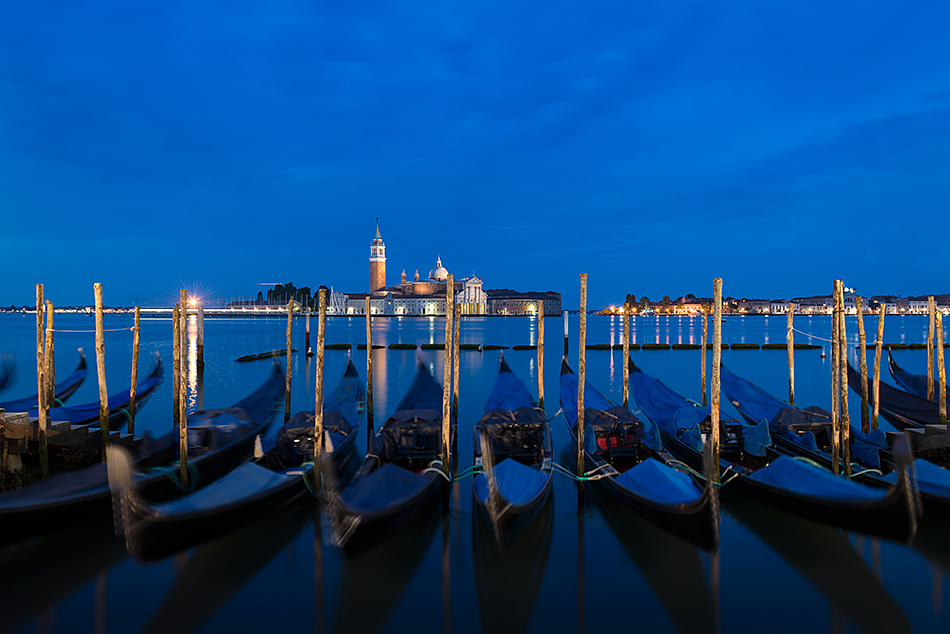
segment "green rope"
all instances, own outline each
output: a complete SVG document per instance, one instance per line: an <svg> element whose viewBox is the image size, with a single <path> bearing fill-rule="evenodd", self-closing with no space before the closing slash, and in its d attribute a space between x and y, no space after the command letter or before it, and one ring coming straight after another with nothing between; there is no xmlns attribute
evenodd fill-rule
<svg viewBox="0 0 950 634"><path fill-rule="evenodd" d="M115 411L120 412L126 416L127 420L131 422L133 419L131 414L127 408L117 408L118 409L112 411Z"/></svg>
<svg viewBox="0 0 950 634"><path fill-rule="evenodd" d="M310 474L306 472L306 467L314 467L314 462L310 461L302 464L303 471L300 474L308 491L309 491L314 498L319 498L322 494L324 487L324 481L321 473L320 482L320 491L315 492L310 482Z"/></svg>
<svg viewBox="0 0 950 634"><path fill-rule="evenodd" d="M186 463L190 477L190 484L187 488L182 485L179 475L180 469L180 461L176 461L167 467L153 467L146 470L145 474L158 473L164 473L180 490L188 492L193 491L197 488L198 476L197 466L192 462Z"/></svg>
<svg viewBox="0 0 950 634"><path fill-rule="evenodd" d="M454 481L458 481L468 477L483 473L485 472L483 465L473 465L473 466L461 472L451 479Z"/></svg>

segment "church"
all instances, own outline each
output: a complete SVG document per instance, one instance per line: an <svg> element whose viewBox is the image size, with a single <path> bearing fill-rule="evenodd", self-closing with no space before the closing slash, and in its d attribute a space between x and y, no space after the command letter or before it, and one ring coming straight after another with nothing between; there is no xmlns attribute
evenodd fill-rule
<svg viewBox="0 0 950 634"><path fill-rule="evenodd" d="M434 267L430 269L426 278L421 278L416 268L413 279L409 280L403 267L398 285L387 286L386 261L386 247L381 235L377 218L376 231L370 246L370 306L373 314L388 315L445 315L445 300L449 273L438 256ZM474 273L469 277L453 278L455 301L459 304L460 312L467 315L488 315L488 297L482 287L483 283ZM328 315L360 315L365 313L366 294L339 293L331 291Z"/></svg>

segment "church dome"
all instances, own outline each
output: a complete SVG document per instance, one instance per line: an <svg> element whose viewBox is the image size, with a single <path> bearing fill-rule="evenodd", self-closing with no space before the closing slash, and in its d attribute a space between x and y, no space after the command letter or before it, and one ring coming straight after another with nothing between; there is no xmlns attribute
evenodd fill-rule
<svg viewBox="0 0 950 634"><path fill-rule="evenodd" d="M436 267L430 270L428 278L433 280L440 281L445 281L448 276L448 272L442 265L440 256L439 256L436 263Z"/></svg>

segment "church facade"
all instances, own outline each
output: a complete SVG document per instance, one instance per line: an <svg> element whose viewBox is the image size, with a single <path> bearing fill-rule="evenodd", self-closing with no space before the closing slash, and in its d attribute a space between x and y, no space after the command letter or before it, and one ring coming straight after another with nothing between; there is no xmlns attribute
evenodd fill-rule
<svg viewBox="0 0 950 634"><path fill-rule="evenodd" d="M414 274L410 281L402 268L399 285L386 286L386 248L380 232L377 218L376 231L370 246L370 293L339 293L331 290L327 314L336 315L364 315L366 308L366 298L369 297L370 311L374 314L397 316L403 315L429 316L446 315L446 296L449 273L438 255L434 267L429 270L427 277L421 278L417 268ZM483 289L483 282L473 273L468 277L453 277L453 288L460 313L468 315L504 314L536 314L540 309L547 315L560 315L560 294L552 292L544 293L521 293L505 290L506 304L495 313L490 292ZM518 303L519 311L511 310L515 297L511 294L523 296Z"/></svg>

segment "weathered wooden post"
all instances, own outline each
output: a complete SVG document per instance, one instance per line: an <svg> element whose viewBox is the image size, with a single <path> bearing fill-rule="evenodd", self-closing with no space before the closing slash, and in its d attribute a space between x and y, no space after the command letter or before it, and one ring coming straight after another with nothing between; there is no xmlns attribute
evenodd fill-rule
<svg viewBox="0 0 950 634"><path fill-rule="evenodd" d="M187 373L188 369L187 352L187 290L182 288L180 292L179 331L179 351L179 399L178 404L179 414L180 450L180 480L183 488L190 486L188 474L187 401Z"/></svg>
<svg viewBox="0 0 950 634"><path fill-rule="evenodd" d="M544 377L543 373L544 353L544 311L542 303L542 307L538 314L538 331L537 352L538 374L538 405L542 412L545 412L544 397Z"/></svg>
<svg viewBox="0 0 950 634"><path fill-rule="evenodd" d="M374 408L373 385L373 361L372 356L373 352L372 333L372 317L370 307L370 297L366 296L366 341L367 355L366 376L367 386L366 390L367 398L367 406L366 410L367 418L368 430L371 436L374 426L373 414ZM309 314L308 316L308 325L309 323Z"/></svg>
<svg viewBox="0 0 950 634"><path fill-rule="evenodd" d="M197 305L197 336L196 340L197 348L197 367L200 368L204 365L204 310L203 305Z"/></svg>
<svg viewBox="0 0 950 634"><path fill-rule="evenodd" d="M177 426L180 422L179 416L180 388L180 382L179 378L180 368L181 345L180 328L180 308L177 302L172 312L173 330L173 383L172 387L173 391L173 424Z"/></svg>
<svg viewBox="0 0 950 634"><path fill-rule="evenodd" d="M98 382L100 401L100 413L99 418L101 434L101 446L103 462L106 460L106 448L109 436L109 408L105 364L105 348L103 322L103 306L102 283L94 283L95 301L96 354Z"/></svg>
<svg viewBox="0 0 950 634"><path fill-rule="evenodd" d="M458 418L459 382L459 372L460 326L461 316L460 303L455 301L453 326L454 330L453 337L453 385L452 410L452 416L456 421Z"/></svg>
<svg viewBox="0 0 950 634"><path fill-rule="evenodd" d="M290 421L291 399L292 367L292 343L293 321L294 300L290 299L287 306L286 345L286 362L285 385L285 403L284 422Z"/></svg>
<svg viewBox="0 0 950 634"><path fill-rule="evenodd" d="M944 361L943 333L942 324L942 313L936 310L935 317L935 325L936 329L935 338L937 369L938 374L937 383L939 410L939 424L947 424L947 406L946 399L947 395L946 384L946 373Z"/></svg>
<svg viewBox="0 0 950 634"><path fill-rule="evenodd" d="M794 336L793 319L795 311L795 304L790 302L788 306L787 323L787 347L788 369L789 404L794 407L795 397L795 392L794 387L795 383L794 376Z"/></svg>
<svg viewBox="0 0 950 634"><path fill-rule="evenodd" d="M721 330L722 278L715 278L713 293L714 310L713 317L713 350L711 386L710 424L711 458L710 462L711 472L706 474L707 479L711 478L714 484L718 485L720 481L719 464L720 430L720 411L721 348L722 336Z"/></svg>
<svg viewBox="0 0 950 634"><path fill-rule="evenodd" d="M625 302L622 308L622 335L623 339L622 382L622 406L629 409L629 305Z"/></svg>
<svg viewBox="0 0 950 634"><path fill-rule="evenodd" d="M585 434L585 405L586 349L585 351L586 337L587 273L581 273L580 278L580 319L578 357L578 397L577 406L578 410L577 419L577 477L583 477L586 471L585 464L584 438ZM584 482L580 481L579 490L582 494L584 488Z"/></svg>
<svg viewBox="0 0 950 634"><path fill-rule="evenodd" d="M36 350L38 395L38 436L42 476L45 478L48 474L47 429L47 420L46 399L48 392L46 374L44 328L44 320L45 306L43 296L44 289L42 284L36 284L36 331L37 346Z"/></svg>
<svg viewBox="0 0 950 634"><path fill-rule="evenodd" d="M568 345L569 336L568 338L568 327L569 322L568 315L568 311L564 309L563 314L563 320L564 342L564 356L568 357L569 352Z"/></svg>
<svg viewBox="0 0 950 634"><path fill-rule="evenodd" d="M702 404L704 407L708 404L707 399L706 372L707 361L708 323L708 316L705 305L702 310L702 325L701 348L701 386Z"/></svg>
<svg viewBox="0 0 950 634"><path fill-rule="evenodd" d="M446 319L445 328L445 340L443 360L443 398L442 421L442 461L443 471L446 476L450 475L449 465L451 460L449 442L451 418L451 390L452 368L451 361L454 313L454 276L449 273L446 282L445 315Z"/></svg>
<svg viewBox="0 0 950 634"><path fill-rule="evenodd" d="M858 327L861 383L860 387L862 396L861 415L862 432L866 434L870 432L868 379L867 378L868 372L866 350L866 336L863 319L863 298L856 295L857 323Z"/></svg>
<svg viewBox="0 0 950 634"><path fill-rule="evenodd" d="M317 345L315 363L316 368L315 399L314 434L314 490L319 490L322 473L323 440L323 389L324 367L325 335L326 295L326 287L321 286L319 290L317 326Z"/></svg>
<svg viewBox="0 0 950 634"><path fill-rule="evenodd" d="M934 379L933 375L934 359L934 350L933 343L935 331L935 305L933 296L928 296L928 336L926 344L927 348L927 396L928 400L934 400Z"/></svg>
<svg viewBox="0 0 950 634"><path fill-rule="evenodd" d="M54 345L54 305L50 302L46 300L46 319L45 342L44 356L45 372L45 384L44 388L46 394L44 400L46 417L47 421L51 421L50 412L51 407L55 407L55 381L53 365Z"/></svg>
<svg viewBox="0 0 950 634"><path fill-rule="evenodd" d="M840 473L839 451L840 433L839 418L840 410L839 403L840 391L839 387L840 371L838 359L839 351L839 337L840 333L838 321L839 317L838 292L838 281L834 280L833 286L832 331L831 355L832 377L832 437L831 441L832 471L836 474Z"/></svg>
<svg viewBox="0 0 950 634"><path fill-rule="evenodd" d="M56 407L55 386L55 355L53 318L55 311L53 304L46 300L46 314L47 324L46 333L45 358L47 393L46 402L47 416L47 420L51 420L48 411L51 407Z"/></svg>
<svg viewBox="0 0 950 634"><path fill-rule="evenodd" d="M873 384L873 400L872 429L878 429L879 404L880 371L883 343L885 304L881 303L878 312L879 316L876 345Z"/></svg>
<svg viewBox="0 0 950 634"><path fill-rule="evenodd" d="M838 284L839 302L841 309L839 321L840 332L839 341L840 350L839 354L840 380L840 388L841 392L840 401L841 413L840 424L842 460L844 464L844 475L850 477L851 473L850 446L850 432L848 378L848 358L844 303L843 281L839 280Z"/></svg>
<svg viewBox="0 0 950 634"><path fill-rule="evenodd" d="M136 411L137 383L138 366L140 339L140 307L135 307L134 316L132 359L132 369L130 394L129 413L128 432L134 436L134 426Z"/></svg>

